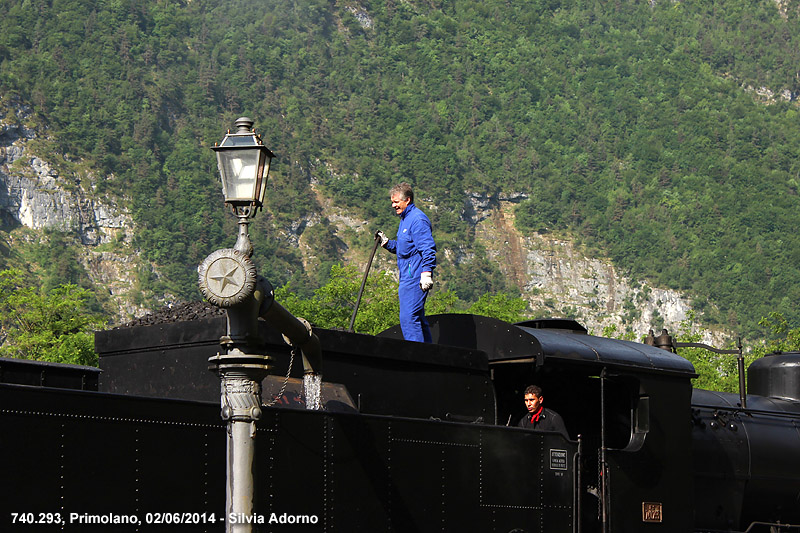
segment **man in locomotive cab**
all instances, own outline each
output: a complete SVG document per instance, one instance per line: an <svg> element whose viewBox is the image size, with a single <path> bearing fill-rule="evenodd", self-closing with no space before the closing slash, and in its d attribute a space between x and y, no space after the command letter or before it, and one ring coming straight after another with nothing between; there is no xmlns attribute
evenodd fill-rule
<svg viewBox="0 0 800 533"><path fill-rule="evenodd" d="M529 385L524 392L524 402L528 413L518 422L518 427L535 430L560 432L565 438L569 439L564 422L560 415L554 411L543 406L544 400L541 387L534 385Z"/></svg>

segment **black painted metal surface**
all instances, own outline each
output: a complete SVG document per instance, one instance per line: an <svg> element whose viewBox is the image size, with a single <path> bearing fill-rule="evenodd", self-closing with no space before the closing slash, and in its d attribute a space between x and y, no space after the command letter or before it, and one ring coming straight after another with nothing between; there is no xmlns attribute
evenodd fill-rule
<svg viewBox="0 0 800 533"><path fill-rule="evenodd" d="M573 461L576 447L557 434L491 426L313 411L267 408L256 429L256 513L257 531L482 531L571 532L573 525ZM11 512L30 513L37 519L57 513L62 524L21 525L19 531L223 531L225 495L225 430L215 407L203 403L0 385L0 424L15 431L4 431L0 437L3 452L16 460L4 465L0 496L0 511L7 522ZM80 521L95 516L136 517L142 524L110 526L87 525ZM146 523L164 519L167 512L198 523L188 524ZM315 520L305 524L269 523L287 515Z"/></svg>
<svg viewBox="0 0 800 533"><path fill-rule="evenodd" d="M796 352L770 354L756 360L749 367L747 376L748 380L748 393L757 395L775 397L800 401L800 353Z"/></svg>
<svg viewBox="0 0 800 533"><path fill-rule="evenodd" d="M78 365L53 363L11 358L0 358L0 383L7 383L66 389L91 390L98 391L98 377L101 372L98 368Z"/></svg>
<svg viewBox="0 0 800 533"><path fill-rule="evenodd" d="M513 325L489 317L461 314L444 314L428 317L434 343L480 350L486 353L490 362L529 358L537 360L539 365L544 364L544 359L549 358L614 367L629 367L635 369L645 369L693 377L695 373L692 364L678 355L641 343L586 335L586 329L572 320L557 319L529 321ZM380 336L402 339L402 334L398 325L381 333Z"/></svg>
<svg viewBox="0 0 800 533"><path fill-rule="evenodd" d="M557 331L521 327L521 329L535 337L541 345L546 357L562 359L585 363L593 363L615 368L624 367L640 370L654 370L663 373L672 373L694 377L694 367L689 361L675 354L642 343Z"/></svg>
<svg viewBox="0 0 800 533"><path fill-rule="evenodd" d="M439 345L404 342L388 332L379 337L316 329L323 347L326 412L299 410L300 363L295 366L281 402L288 407L267 407L257 426L257 513L262 521L274 516L314 516L316 524L260 524L255 531L506 531L545 532L572 531L578 519L575 501L583 498L582 533L601 531L595 494L604 477L608 487L609 532L654 530L676 532L744 529L750 521L798 521L800 401L750 395L746 412L737 407L737 395L691 390L692 365L678 356L645 345L590 336L564 321L512 325L484 317L446 315L430 318ZM47 388L34 383L0 385L0 449L15 460L4 467L0 509L6 516L20 508L38 512L137 514L164 512L214 513L218 522L184 527L170 525L169 530L223 531L225 429L219 417L219 378L207 370L207 358L216 353L226 324L222 318L119 330L96 335L102 370L99 393ZM582 486L575 488L575 443L554 434L532 432L496 424L517 423L522 389L532 381L545 385L547 404L561 412L572 438L583 437ZM278 334L262 324L262 340L276 367L264 386L269 395L281 389L288 367L289 349ZM663 511L659 522L644 522L651 503ZM604 441L607 473L597 474ZM85 531L87 527L68 524L65 531ZM38 371L28 368L23 375L35 380Z"/></svg>
<svg viewBox="0 0 800 533"><path fill-rule="evenodd" d="M495 403L486 354L477 350L438 346L339 331L315 329L323 349L323 381L344 385L360 412L422 418L495 421ZM225 332L225 318L220 318L100 332L96 333L96 346L103 372L100 384L100 391L163 398L173 398L219 403L219 378L208 370L207 359L219 350L219 337ZM261 322L260 331L266 353L274 360L273 377L287 375L290 357L289 347L276 331ZM290 377L302 379L302 363L295 360Z"/></svg>
<svg viewBox="0 0 800 533"><path fill-rule="evenodd" d="M59 513L65 531L136 531L133 527L117 527L81 523L81 515L137 515L144 521L146 512L221 512L224 505L225 470L224 464L225 430L216 407L176 401L170 402L97 393L6 385L0 385L0 448L5 458L0 486L0 505L3 531L61 531L60 525L12 523L12 513L31 513L36 521L47 520L48 514ZM198 528L194 531L220 531L212 528Z"/></svg>
<svg viewBox="0 0 800 533"><path fill-rule="evenodd" d="M535 337L524 332L515 326L496 319L477 315L459 314L441 314L428 317L433 343L439 345L460 347L484 352L490 361L525 358L537 358L543 355L542 349ZM403 339L401 328L397 325L380 333L379 336L397 339Z"/></svg>
<svg viewBox="0 0 800 533"><path fill-rule="evenodd" d="M752 521L800 523L800 402L752 395L747 396L748 409L742 411L737 394L695 390L693 395L693 439L694 471L697 499L697 526L721 529L728 527L744 530Z"/></svg>

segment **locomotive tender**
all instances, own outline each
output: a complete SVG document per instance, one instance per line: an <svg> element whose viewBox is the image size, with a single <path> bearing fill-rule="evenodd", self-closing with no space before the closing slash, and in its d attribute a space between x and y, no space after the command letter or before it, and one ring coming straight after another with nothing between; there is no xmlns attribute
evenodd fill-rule
<svg viewBox="0 0 800 533"><path fill-rule="evenodd" d="M256 531L350 531L600 532L793 531L800 522L800 354L775 354L751 364L746 408L740 407L738 395L692 389L693 366L680 356L646 344L596 337L572 320L536 320L514 324L472 315L430 316L434 345L406 342L395 327L377 336L314 328L324 355L323 411L304 410L297 386L302 372L279 333L260 323L260 335L276 366L264 383L265 405L277 392L278 404L265 407L256 427L256 513L252 516L225 516L225 425L219 415L219 379L206 369L226 328L224 317L97 332L100 369L0 359L0 446L6 459L0 493L2 531L222 531L226 520L254 522ZM567 425L569 440L557 433L528 431L515 427L524 410L521 393L531 382L543 386L547 406L559 412Z"/></svg>

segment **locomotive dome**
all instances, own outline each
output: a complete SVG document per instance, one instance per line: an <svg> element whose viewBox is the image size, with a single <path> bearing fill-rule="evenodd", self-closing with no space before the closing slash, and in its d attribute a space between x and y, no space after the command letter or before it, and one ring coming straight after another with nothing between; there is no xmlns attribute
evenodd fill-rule
<svg viewBox="0 0 800 533"><path fill-rule="evenodd" d="M748 379L748 393L763 396L800 401L800 352L774 352L756 360L749 367L747 375Z"/></svg>

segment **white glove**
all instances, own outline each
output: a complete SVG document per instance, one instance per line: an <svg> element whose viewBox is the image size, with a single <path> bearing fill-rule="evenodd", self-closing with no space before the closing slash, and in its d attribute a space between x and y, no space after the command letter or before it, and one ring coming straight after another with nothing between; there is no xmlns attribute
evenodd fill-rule
<svg viewBox="0 0 800 533"><path fill-rule="evenodd" d="M380 240L380 246L385 247L389 240L387 236L381 231L377 231L376 235Z"/></svg>
<svg viewBox="0 0 800 533"><path fill-rule="evenodd" d="M421 272L420 285L421 290L426 291L430 290L432 288L433 284L432 276L431 272Z"/></svg>

